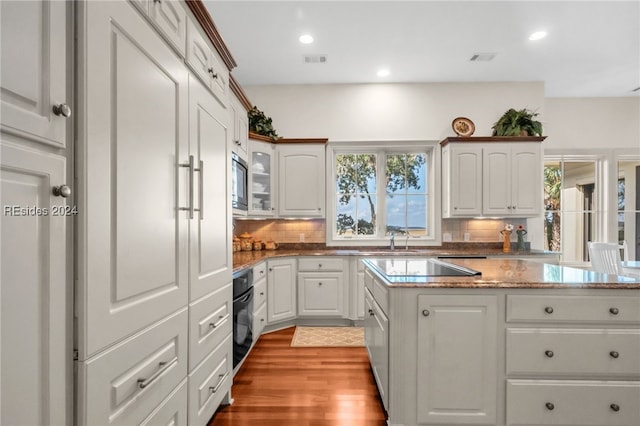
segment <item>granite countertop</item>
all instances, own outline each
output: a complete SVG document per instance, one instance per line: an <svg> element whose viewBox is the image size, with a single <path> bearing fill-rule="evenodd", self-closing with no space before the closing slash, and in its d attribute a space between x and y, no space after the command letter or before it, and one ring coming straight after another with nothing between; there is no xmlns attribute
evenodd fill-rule
<svg viewBox="0 0 640 426"><path fill-rule="evenodd" d="M502 252L502 243L445 243L441 246L435 247L410 248L406 251L403 247L392 250L385 247L327 247L323 244L283 244L276 250L241 251L233 253L233 264L234 272L250 267L261 261L271 258L295 256L394 256L458 257L479 256L495 256L506 257L529 256L554 256L560 253L540 250L534 250Z"/></svg>
<svg viewBox="0 0 640 426"><path fill-rule="evenodd" d="M411 269L403 265L409 258L398 259L380 258L371 258L364 261L367 266L391 288L539 288L543 289L556 288L560 289L575 288L640 289L640 279L597 273L592 271L532 261L515 259L445 259L446 262L481 272L479 276L433 277L417 276L404 276L404 282L398 282L398 276L385 275L385 271L393 269ZM395 262L392 266L389 262Z"/></svg>

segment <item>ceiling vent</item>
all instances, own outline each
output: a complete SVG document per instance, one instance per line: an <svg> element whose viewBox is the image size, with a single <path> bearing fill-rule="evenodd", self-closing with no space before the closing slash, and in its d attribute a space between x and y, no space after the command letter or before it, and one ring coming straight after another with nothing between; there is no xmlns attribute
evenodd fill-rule
<svg viewBox="0 0 640 426"><path fill-rule="evenodd" d="M324 54L317 54L315 55L303 55L303 63L308 64L320 64L327 63L328 59L328 55Z"/></svg>
<svg viewBox="0 0 640 426"><path fill-rule="evenodd" d="M475 62L487 62L493 60L497 54L495 53L475 53L470 59L470 61Z"/></svg>

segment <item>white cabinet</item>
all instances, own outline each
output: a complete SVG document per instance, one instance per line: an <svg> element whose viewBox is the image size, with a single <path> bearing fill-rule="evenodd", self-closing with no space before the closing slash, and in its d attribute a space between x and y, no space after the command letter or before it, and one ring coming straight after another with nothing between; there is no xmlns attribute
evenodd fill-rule
<svg viewBox="0 0 640 426"><path fill-rule="evenodd" d="M535 216L539 214L542 208L542 161L540 143L498 143L486 145L483 149L483 214L490 216Z"/></svg>
<svg viewBox="0 0 640 426"><path fill-rule="evenodd" d="M230 243L232 231L232 223L228 203L222 201L230 199L230 179L226 151L229 129L228 116L225 109L216 101L197 79L190 75L189 80L189 103L190 107L189 140L189 157L185 164L194 163L193 179L187 179L195 185L191 189L193 196L191 202L198 211L194 212L194 220L190 220L190 300L193 301L232 282L232 256ZM191 170L187 167L180 167L183 176ZM189 199L183 203L189 204Z"/></svg>
<svg viewBox="0 0 640 426"><path fill-rule="evenodd" d="M64 114L71 114L71 101L67 87L69 76L67 49L67 20L70 2L40 0L36 1L15 1L0 1L1 29L1 65L2 73L0 83L2 91L0 117L1 131L60 148L66 147L68 124Z"/></svg>
<svg viewBox="0 0 640 426"><path fill-rule="evenodd" d="M286 217L324 217L325 211L325 144L300 144L292 143L278 145L278 215Z"/></svg>
<svg viewBox="0 0 640 426"><path fill-rule="evenodd" d="M344 317L344 308L348 293L345 283L345 275L346 269L344 260L340 258L314 257L310 258L299 258L298 263L298 316L337 317Z"/></svg>
<svg viewBox="0 0 640 426"><path fill-rule="evenodd" d="M275 181L276 176L275 155L275 145L272 143L249 139L249 146L249 216L274 216L276 212L275 195L276 186Z"/></svg>
<svg viewBox="0 0 640 426"><path fill-rule="evenodd" d="M253 267L254 286L253 323L253 333L254 343L257 341L267 323L267 269L266 262L262 262Z"/></svg>
<svg viewBox="0 0 640 426"><path fill-rule="evenodd" d="M364 320L365 342L371 364L371 368L385 409L389 410L389 321L385 313L376 301L369 288L364 288L365 298L364 302L365 316Z"/></svg>
<svg viewBox="0 0 640 426"><path fill-rule="evenodd" d="M78 200L81 213L78 217L78 347L80 361L85 360L98 351L141 329L186 305L188 298L188 212L180 211L177 207L188 207L188 170L179 165L188 163L188 73L182 62L165 43L127 2L88 2L80 5L79 43L84 47L78 60L85 65L79 78L80 92L87 97L82 116L77 156L79 181Z"/></svg>
<svg viewBox="0 0 640 426"><path fill-rule="evenodd" d="M268 274L267 283L267 322L272 323L293 318L297 315L296 304L297 300L296 283L296 266L295 259L275 259L267 261Z"/></svg>
<svg viewBox="0 0 640 426"><path fill-rule="evenodd" d="M442 212L444 218L489 216L494 217L530 217L539 215L542 208L542 187L543 175L541 138L536 137L521 141L511 141L497 142L495 138L478 138L479 141L460 142L455 138L449 138L443 141L442 156L443 202ZM463 138L467 140L474 138Z"/></svg>
<svg viewBox="0 0 640 426"><path fill-rule="evenodd" d="M443 217L470 216L482 216L482 148L476 144L447 144L442 151L443 201Z"/></svg>
<svg viewBox="0 0 640 426"><path fill-rule="evenodd" d="M233 132L231 142L231 151L235 152L240 157L246 160L248 153L248 118L247 111L235 94L231 91L230 102L230 106L233 118Z"/></svg>
<svg viewBox="0 0 640 426"><path fill-rule="evenodd" d="M150 21L167 42L170 43L180 56L184 57L186 49L187 17L187 13L182 1L178 0L129 0L135 5L147 16Z"/></svg>
<svg viewBox="0 0 640 426"><path fill-rule="evenodd" d="M66 411L72 391L70 357L72 336L69 327L72 305L66 272L67 252L67 226L71 226L70 209L74 207L65 203L64 198L54 196L51 189L66 182L66 161L64 157L9 143L5 139L6 135L2 132L0 141L2 214L1 223L2 245L0 291L0 322L2 326L0 346L2 350L1 368L2 424L55 425L71 424L71 418Z"/></svg>
<svg viewBox="0 0 640 426"><path fill-rule="evenodd" d="M199 29L199 25L189 19L187 23L187 43L186 62L209 90L211 91L221 104L226 106L229 101L229 72L213 46L205 38Z"/></svg>
<svg viewBox="0 0 640 426"><path fill-rule="evenodd" d="M496 423L497 400L498 349L497 344L498 304L496 296L461 295L419 295L418 300L418 341L417 400L419 401L417 415L418 423L433 424L451 423L460 424L483 424L492 425Z"/></svg>

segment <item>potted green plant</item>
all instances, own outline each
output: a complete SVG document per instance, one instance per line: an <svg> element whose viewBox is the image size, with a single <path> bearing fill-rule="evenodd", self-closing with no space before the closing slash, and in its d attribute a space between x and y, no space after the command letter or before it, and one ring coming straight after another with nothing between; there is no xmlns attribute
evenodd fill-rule
<svg viewBox="0 0 640 426"><path fill-rule="evenodd" d="M542 136L542 123L534 119L540 114L526 109L516 110L512 108L505 112L493 126L493 136Z"/></svg>
<svg viewBox="0 0 640 426"><path fill-rule="evenodd" d="M255 106L248 112L249 124L249 130L263 136L266 136L274 139L275 140L279 139L279 137L273 126L271 118L266 116L264 113Z"/></svg>

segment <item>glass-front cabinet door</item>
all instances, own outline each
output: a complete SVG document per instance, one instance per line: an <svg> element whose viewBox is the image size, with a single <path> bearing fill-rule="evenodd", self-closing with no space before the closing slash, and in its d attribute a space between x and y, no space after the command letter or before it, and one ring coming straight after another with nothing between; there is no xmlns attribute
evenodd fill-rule
<svg viewBox="0 0 640 426"><path fill-rule="evenodd" d="M274 193L275 186L274 181L275 175L274 158L275 147L272 143L250 140L249 145L250 149L249 194L249 215L262 216L275 216L276 208Z"/></svg>

